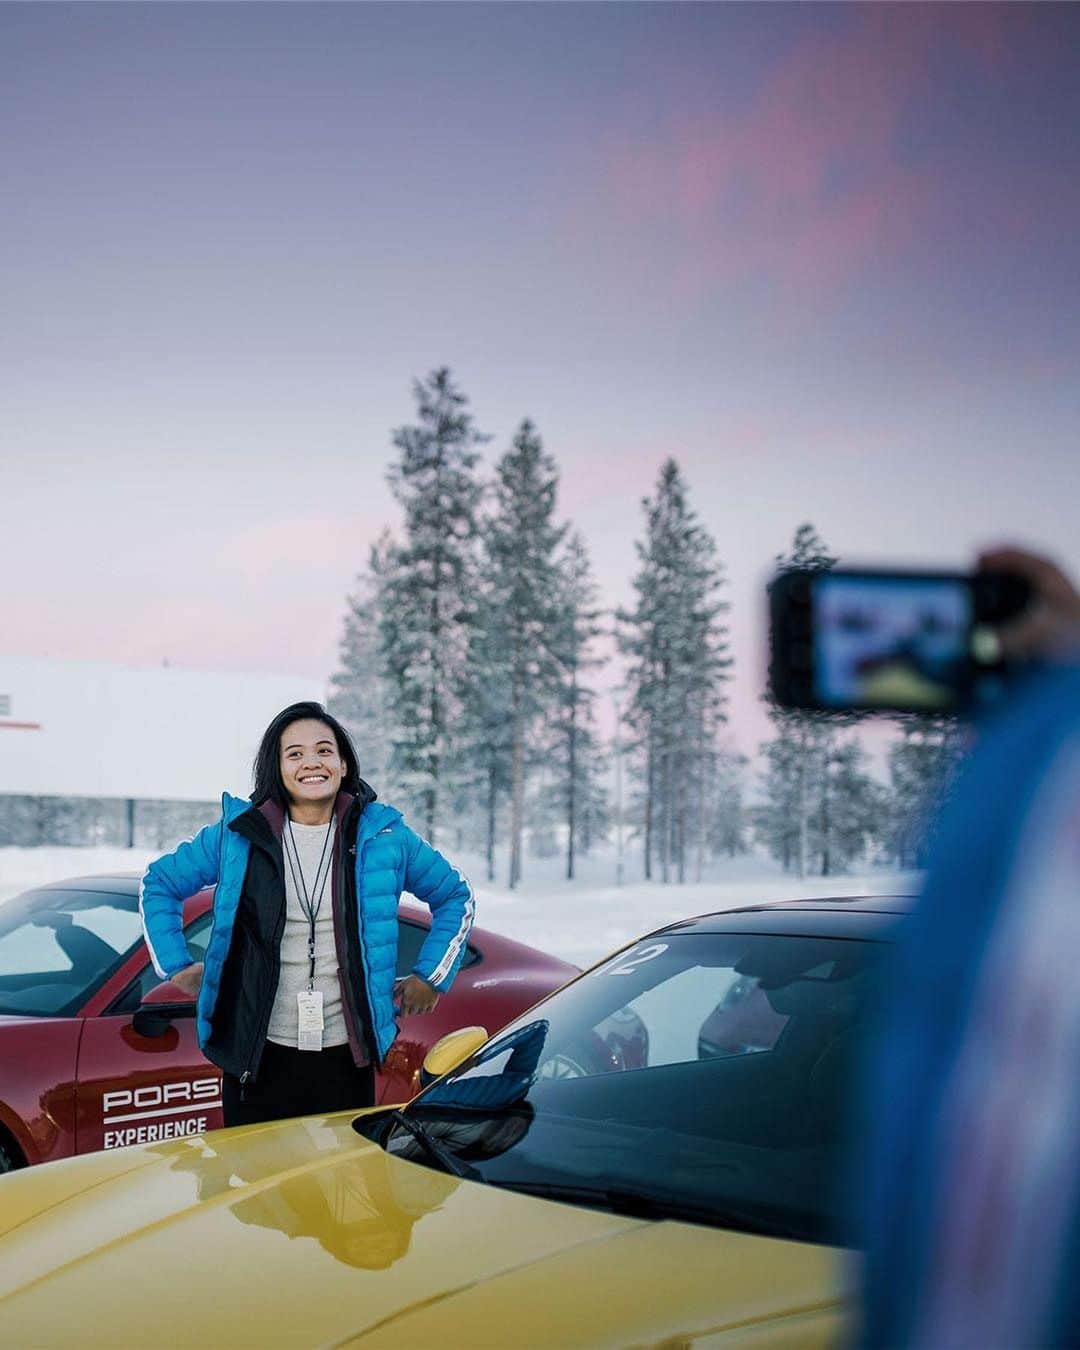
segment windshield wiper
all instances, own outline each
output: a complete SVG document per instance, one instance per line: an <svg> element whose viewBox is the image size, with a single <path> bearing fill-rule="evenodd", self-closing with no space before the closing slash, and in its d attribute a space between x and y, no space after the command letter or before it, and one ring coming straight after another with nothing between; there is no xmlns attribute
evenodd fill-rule
<svg viewBox="0 0 1080 1350"><path fill-rule="evenodd" d="M461 1179L482 1180L481 1174L473 1167L463 1162L434 1138L421 1123L412 1119L399 1109L389 1113L389 1118L413 1138L442 1170Z"/></svg>
<svg viewBox="0 0 1080 1350"><path fill-rule="evenodd" d="M653 1221L672 1220L740 1230L758 1235L804 1241L812 1239L800 1228L764 1219L748 1211L728 1206L710 1206L664 1197L627 1187L499 1180L493 1183L503 1188L540 1198L603 1209L613 1213Z"/></svg>

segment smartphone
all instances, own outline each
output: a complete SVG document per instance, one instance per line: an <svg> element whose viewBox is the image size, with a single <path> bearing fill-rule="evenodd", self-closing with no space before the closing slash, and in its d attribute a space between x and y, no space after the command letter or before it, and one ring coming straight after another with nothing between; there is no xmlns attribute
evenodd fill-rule
<svg viewBox="0 0 1080 1350"><path fill-rule="evenodd" d="M1000 653L995 627L1020 613L1031 598L1028 583L1014 574L829 569L783 571L769 585L771 646L770 683L773 696L781 706L807 710L842 712L888 711L933 714L963 713L998 696L1009 673Z"/></svg>

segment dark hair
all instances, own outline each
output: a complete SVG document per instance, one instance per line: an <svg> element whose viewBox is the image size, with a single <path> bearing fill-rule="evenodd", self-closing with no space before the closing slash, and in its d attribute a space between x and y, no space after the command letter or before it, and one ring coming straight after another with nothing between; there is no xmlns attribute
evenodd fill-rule
<svg viewBox="0 0 1080 1350"><path fill-rule="evenodd" d="M342 725L317 702L300 702L291 705L276 715L264 732L253 766L254 789L251 800L257 805L269 799L287 810L288 800L280 772L280 740L283 733L290 725L300 720L310 719L323 723L333 732L339 753L345 763L345 772L340 789L357 795L361 792L356 753L348 734Z"/></svg>

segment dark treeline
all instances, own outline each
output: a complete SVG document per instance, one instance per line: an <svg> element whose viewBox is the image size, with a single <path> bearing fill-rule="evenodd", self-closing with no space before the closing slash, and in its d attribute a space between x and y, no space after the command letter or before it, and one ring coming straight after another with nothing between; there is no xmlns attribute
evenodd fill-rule
<svg viewBox="0 0 1080 1350"><path fill-rule="evenodd" d="M492 881L503 849L509 886L523 879L527 855L564 857L566 877L597 844L627 835L642 849L644 876L666 882L700 879L708 863L748 851L753 841L796 875L840 873L859 863L921 864L929 809L944 790L959 747L954 726L942 720L906 719L887 755L888 782L874 778L856 719L794 713L769 705L774 734L760 749L758 772L725 740L728 686L733 673L726 625L725 574L717 542L690 505L690 489L673 458L662 464L652 495L644 498L632 603L610 614L599 607L586 542L558 510L559 468L536 426L526 417L484 473L480 448L488 441L448 369L414 383L415 419L394 431L388 478L403 514L401 529L377 540L348 604L331 705L355 734L362 757L388 797L399 800L433 842L483 852ZM617 654L622 683L616 695L621 721L613 747L597 731L598 678ZM778 565L830 567L835 561L810 525L802 525ZM626 780L625 800L616 799L610 784ZM611 773L616 746L625 772Z"/></svg>
<svg viewBox="0 0 1080 1350"><path fill-rule="evenodd" d="M204 825L213 821L221 810L218 802L188 802L152 799L132 799L0 794L0 847L90 846L132 847L164 850L191 836Z"/></svg>

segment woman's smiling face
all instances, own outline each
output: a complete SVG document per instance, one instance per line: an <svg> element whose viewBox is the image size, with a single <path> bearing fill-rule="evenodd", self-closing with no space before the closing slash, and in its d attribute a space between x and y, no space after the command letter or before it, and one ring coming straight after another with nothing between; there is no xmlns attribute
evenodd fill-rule
<svg viewBox="0 0 1080 1350"><path fill-rule="evenodd" d="M301 719L287 726L280 737L280 772L286 795L292 805L311 806L332 801L336 796L346 772L346 764L340 753L333 730L323 722L313 719Z"/></svg>

